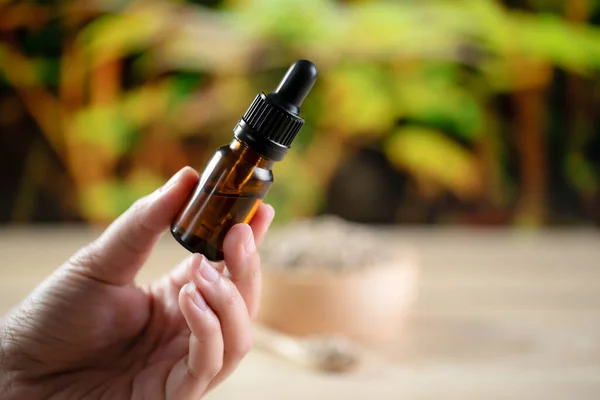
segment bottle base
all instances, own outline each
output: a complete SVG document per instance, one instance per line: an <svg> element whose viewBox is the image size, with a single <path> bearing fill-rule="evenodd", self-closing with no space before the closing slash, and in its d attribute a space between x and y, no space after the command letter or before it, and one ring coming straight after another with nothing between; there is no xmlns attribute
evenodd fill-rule
<svg viewBox="0 0 600 400"><path fill-rule="evenodd" d="M198 253L204 255L208 260L216 262L224 260L224 253L203 239L195 235L189 233L177 225L173 225L170 230L172 235L184 248L193 253Z"/></svg>

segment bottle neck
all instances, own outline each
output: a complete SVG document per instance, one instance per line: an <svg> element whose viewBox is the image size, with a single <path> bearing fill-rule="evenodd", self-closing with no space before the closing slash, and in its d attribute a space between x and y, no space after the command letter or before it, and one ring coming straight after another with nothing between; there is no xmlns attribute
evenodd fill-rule
<svg viewBox="0 0 600 400"><path fill-rule="evenodd" d="M235 138L230 144L229 147L232 152L237 153L239 157L244 159L257 167L269 170L274 166L275 161L265 157L261 154L239 139Z"/></svg>

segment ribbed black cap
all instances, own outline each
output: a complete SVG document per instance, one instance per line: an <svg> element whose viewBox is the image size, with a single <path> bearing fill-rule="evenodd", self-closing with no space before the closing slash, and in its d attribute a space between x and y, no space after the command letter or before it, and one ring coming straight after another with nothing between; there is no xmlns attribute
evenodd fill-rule
<svg viewBox="0 0 600 400"><path fill-rule="evenodd" d="M244 142L268 158L278 161L282 159L290 148L292 142L305 122L300 116L300 107L315 82L317 75L317 69L310 61L300 60L292 64L276 89L267 95L260 93L254 100L234 130L236 138Z"/></svg>
<svg viewBox="0 0 600 400"><path fill-rule="evenodd" d="M247 111L243 118L244 121L264 138L272 141L284 146L289 147L305 121L301 117L294 115L270 103L267 97L261 93L255 99Z"/></svg>

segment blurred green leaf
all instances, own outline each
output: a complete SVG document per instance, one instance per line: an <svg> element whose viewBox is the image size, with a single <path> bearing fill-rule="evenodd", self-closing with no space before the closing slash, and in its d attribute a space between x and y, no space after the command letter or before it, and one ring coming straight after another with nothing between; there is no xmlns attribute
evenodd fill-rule
<svg viewBox="0 0 600 400"><path fill-rule="evenodd" d="M527 4L534 8L535 10L540 11L551 11L559 14L564 12L565 6L565 0L527 0ZM594 3L599 4L596 0L592 0L590 3L592 4L592 7L594 7Z"/></svg>
<svg viewBox="0 0 600 400"><path fill-rule="evenodd" d="M255 32L264 37L271 37L288 44L305 42L312 43L316 41L327 41L334 32L338 21L334 12L333 2L320 0L248 0L242 2L233 9L242 25L251 32Z"/></svg>
<svg viewBox="0 0 600 400"><path fill-rule="evenodd" d="M22 88L26 87L28 88L38 86L39 81L35 66L33 62L14 51L15 50L6 45L2 46L0 42L0 70L6 79L12 86Z"/></svg>
<svg viewBox="0 0 600 400"><path fill-rule="evenodd" d="M91 143L102 148L107 154L114 158L121 156L130 150L136 138L136 132L135 128L131 122L127 120L117 107L113 106L97 106L84 109L77 114L72 120L70 132L74 139Z"/></svg>
<svg viewBox="0 0 600 400"><path fill-rule="evenodd" d="M172 78L171 82L172 82L171 92L172 94L172 102L174 106L180 105L188 99L190 95L194 93L194 92L202 82L205 77L201 74L189 72L181 72Z"/></svg>
<svg viewBox="0 0 600 400"><path fill-rule="evenodd" d="M475 98L475 94L467 88L457 85L457 71L455 66L424 63L418 67L408 70L402 69L398 70L393 81L399 112L402 116L411 120L455 134L464 139L470 141L482 132L483 116L479 99Z"/></svg>
<svg viewBox="0 0 600 400"><path fill-rule="evenodd" d="M276 221L286 221L309 216L314 215L320 205L321 197L321 189L318 177L314 176L310 166L303 163L301 151L289 152L285 159L277 165L274 170L275 182L266 197L265 202L269 203L277 210L276 217Z"/></svg>
<svg viewBox="0 0 600 400"><path fill-rule="evenodd" d="M41 83L51 86L55 86L59 83L60 69L60 59L56 57L41 59L37 59L33 62L33 66L36 71L36 75L38 76Z"/></svg>
<svg viewBox="0 0 600 400"><path fill-rule="evenodd" d="M514 32L519 35L519 45L524 55L533 58L544 59L568 69L581 72L594 68L600 67L600 31L591 27L571 25L555 16L541 14L534 16L516 13L513 17Z"/></svg>
<svg viewBox="0 0 600 400"><path fill-rule="evenodd" d="M564 167L564 172L573 188L587 196L592 195L597 191L600 186L599 176L593 165L588 161L579 153L569 153L566 159Z"/></svg>
<svg viewBox="0 0 600 400"><path fill-rule="evenodd" d="M483 114L495 103L497 93L546 89L555 68L586 75L600 66L600 29L589 24L573 25L560 16L566 3L532 0L525 2L555 14L515 12L494 0L375 1L293 0L230 0L227 8L216 11L187 2L160 0L148 2L104 0L61 4L55 19L26 17L41 25L24 24L7 35L11 42L0 40L0 75L23 95L38 125L49 131L54 126L56 142L82 151L65 162L78 183L107 179L82 189L82 210L93 218L110 219L126 208L135 198L163 182L144 167L123 181L110 179L119 160L126 166L162 161L146 168L168 169L192 155L204 154L203 148L190 150L190 141L201 147L230 137L232 127L263 82L257 83L257 75L269 76L264 82L276 82L286 63L302 56L317 62L321 76L303 110L307 123L286 160L275 168L276 182L267 200L276 204L280 221L314 214L323 198L328 174L348 147L346 142L383 144L390 160L420 182L433 182L465 198L479 194L481 199L503 207L516 203L522 187L512 172L515 156L507 150L483 160L480 135L490 135L488 119L503 119L505 111ZM591 161L583 153L568 156L563 166L565 175L579 194L585 196L597 188L599 175ZM97 96L88 96L88 79L94 68L105 61L115 61L111 67L93 76L95 86L103 79L118 95L112 104L96 105ZM481 165L503 164L486 194L479 193ZM511 147L504 135L507 125L498 125L499 150ZM71 64L60 64L58 60L64 50L68 50ZM142 143L147 132L164 136L157 140ZM502 192L502 201L490 202L493 193ZM472 152L457 143L472 143L477 150ZM317 174L315 159L327 159ZM409 127L396 129L398 117ZM85 169L89 157L93 159L95 168ZM349 142L336 134L353 135ZM136 144L143 144L143 151L134 152ZM333 150L333 141L345 149ZM597 8L598 0L587 5Z"/></svg>
<svg viewBox="0 0 600 400"><path fill-rule="evenodd" d="M125 211L138 199L150 193L159 187L164 183L163 179L150 171L141 171L126 181L122 181L115 178L87 185L83 187L80 193L79 201L82 212L87 219L94 221L106 222L111 220Z"/></svg>
<svg viewBox="0 0 600 400"><path fill-rule="evenodd" d="M394 107L392 87L390 85L391 78L386 69L380 66L366 63L342 66L330 72L325 81L325 92L327 111L323 116L326 126L335 127L340 127L343 132L366 135L381 135L387 132L393 125L397 117Z"/></svg>
<svg viewBox="0 0 600 400"><path fill-rule="evenodd" d="M442 132L415 127L402 128L395 132L385 145L385 152L392 163L397 167L417 176L421 176L432 180L461 197L471 197L479 191L480 179L477 160L474 155L446 137Z"/></svg>
<svg viewBox="0 0 600 400"><path fill-rule="evenodd" d="M489 48L493 53L504 55L513 53L515 47L519 42L515 37L514 27L506 10L500 2L492 1L470 0L464 0L463 4L465 12L465 17L471 20L471 26L476 27L472 32L473 36L479 40ZM467 21L461 21L466 26L468 26Z"/></svg>
<svg viewBox="0 0 600 400"><path fill-rule="evenodd" d="M408 3L400 2L369 2L350 7L347 13L343 14L345 31L342 36L345 44L344 50L349 53L377 59L389 59L394 56L408 59L421 58L429 59L448 58L455 58L454 51L464 38L464 27L469 26L463 22L469 17L465 13L466 9L459 4L462 2L438 2L434 4L423 2Z"/></svg>
<svg viewBox="0 0 600 400"><path fill-rule="evenodd" d="M79 44L93 55L92 63L102 63L115 57L146 48L151 44L163 38L171 21L169 17L169 4L165 2L149 2L145 3L137 3L136 7L125 13L104 16L94 20L81 31L78 37Z"/></svg>
<svg viewBox="0 0 600 400"><path fill-rule="evenodd" d="M92 221L109 221L128 207L128 197L127 192L123 187L122 183L115 179L103 181L82 188L79 193L79 203L81 211L85 218Z"/></svg>
<svg viewBox="0 0 600 400"><path fill-rule="evenodd" d="M143 127L153 121L164 119L168 119L170 110L168 106L177 104L177 96L181 94L180 89L175 86L172 80L164 80L155 84L142 86L140 88L129 91L121 97L119 103L115 105L115 112L121 113L121 118L125 119L127 123L139 128Z"/></svg>
<svg viewBox="0 0 600 400"><path fill-rule="evenodd" d="M166 178L147 168L143 168L135 171L131 174L123 184L126 188L126 202L129 204L128 207L135 201L143 196L150 194L161 186L166 183Z"/></svg>
<svg viewBox="0 0 600 400"><path fill-rule="evenodd" d="M125 154L137 140L137 132L155 122L167 123L180 106L184 105L186 100L193 89L193 80L167 78L152 85L148 84L124 93L115 103L108 105L92 105L78 112L73 118L73 128L77 139L94 142L104 147L111 153L118 155Z"/></svg>

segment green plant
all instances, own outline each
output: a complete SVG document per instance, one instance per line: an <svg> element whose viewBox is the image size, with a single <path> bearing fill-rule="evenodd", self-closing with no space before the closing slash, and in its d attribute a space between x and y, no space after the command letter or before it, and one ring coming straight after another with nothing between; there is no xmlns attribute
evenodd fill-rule
<svg viewBox="0 0 600 400"><path fill-rule="evenodd" d="M148 2L68 1L55 4L0 1L0 14L9 16L0 25L0 73L5 85L18 94L55 152L60 156L74 185L78 212L89 221L108 221L184 163L200 168L214 148L230 138L230 131L255 93L273 85L282 68L298 57L310 58L320 67L321 77L304 111L308 122L291 154L275 171L279 180L269 197L284 220L318 213L330 177L344 157L357 146L375 144L382 147L392 164L409 175L428 201L448 192L465 202L482 201L501 209L516 207L515 221L541 224L546 216L548 181L547 129L544 97L557 69L593 81L600 62L600 30L590 25L570 23L555 12L562 11L555 3L530 2L539 13L513 11L492 0L450 0L389 2L373 1L339 3L332 0L225 0L217 10L183 2L156 0ZM598 170L585 154L587 140L576 135L559 164L572 190L585 200L598 192ZM500 95L509 97L517 110L512 125L502 118L494 102ZM512 140L518 143L519 179L512 175L507 160ZM34 189L25 175L22 187ZM582 19L593 10L589 4ZM29 162L39 163L39 153Z"/></svg>

